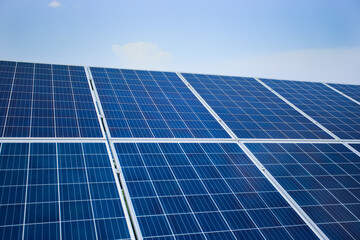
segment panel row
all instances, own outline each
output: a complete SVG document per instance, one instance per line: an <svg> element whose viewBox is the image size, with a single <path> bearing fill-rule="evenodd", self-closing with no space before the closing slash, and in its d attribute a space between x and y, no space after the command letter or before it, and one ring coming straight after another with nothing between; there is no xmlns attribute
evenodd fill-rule
<svg viewBox="0 0 360 240"><path fill-rule="evenodd" d="M2 143L0 155L0 239L130 239L130 234L124 211L123 203L120 198L119 190L105 143Z"/></svg>
<svg viewBox="0 0 360 240"><path fill-rule="evenodd" d="M41 64L0 61L0 136L5 137L68 137L75 138L84 137L91 138L103 136L85 72L84 67L60 65Z"/></svg>

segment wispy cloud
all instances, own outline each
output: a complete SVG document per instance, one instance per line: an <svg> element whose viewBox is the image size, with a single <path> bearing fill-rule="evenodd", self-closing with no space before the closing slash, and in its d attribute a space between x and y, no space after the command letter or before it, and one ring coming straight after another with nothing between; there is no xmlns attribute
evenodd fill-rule
<svg viewBox="0 0 360 240"><path fill-rule="evenodd" d="M48 6L53 8L57 8L61 6L61 3L58 1L52 1L52 2L48 4Z"/></svg>
<svg viewBox="0 0 360 240"><path fill-rule="evenodd" d="M186 71L199 72L243 76L248 76L295 80L328 82L349 83L360 84L360 69L358 65L360 61L360 48L354 48L350 49L342 48L336 48L334 49L307 49L274 53L265 55L247 55L230 58L210 59L196 66L187 66Z"/></svg>
<svg viewBox="0 0 360 240"><path fill-rule="evenodd" d="M124 45L120 45L116 44L112 45L112 51L119 59L121 66L124 67L143 69L167 70L172 60L172 57L169 52L162 50L156 43L146 42L131 42L133 43L128 43Z"/></svg>

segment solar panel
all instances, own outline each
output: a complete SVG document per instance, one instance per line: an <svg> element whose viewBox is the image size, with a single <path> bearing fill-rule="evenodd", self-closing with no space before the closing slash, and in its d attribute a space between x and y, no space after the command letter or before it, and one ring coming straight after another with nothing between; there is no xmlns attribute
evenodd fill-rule
<svg viewBox="0 0 360 240"><path fill-rule="evenodd" d="M311 117L317 121L341 139L360 139L360 105L352 101L321 83L311 82L290 81L265 79L261 80Z"/></svg>
<svg viewBox="0 0 360 240"><path fill-rule="evenodd" d="M130 239L130 235L125 217L123 204L120 199L119 190L106 147L104 143L2 143L0 155L0 239Z"/></svg>
<svg viewBox="0 0 360 240"><path fill-rule="evenodd" d="M2 137L103 137L98 118L93 101L85 72L84 67L30 63L16 62L0 61L0 132Z"/></svg>
<svg viewBox="0 0 360 240"><path fill-rule="evenodd" d="M342 144L282 143L250 143L245 144L265 167L276 179L282 186L330 239L359 239L360 233L360 157Z"/></svg>
<svg viewBox="0 0 360 240"><path fill-rule="evenodd" d="M142 235L145 239L280 239L317 239L317 237L282 197L246 155L236 143L115 143L115 147L130 198L135 211L136 218Z"/></svg>
<svg viewBox="0 0 360 240"><path fill-rule="evenodd" d="M354 99L355 100L360 102L360 86L358 85L339 84L327 84L329 85L340 91L350 97Z"/></svg>
<svg viewBox="0 0 360 240"><path fill-rule="evenodd" d="M211 107L239 138L289 139L330 139L331 137L317 126L254 79L250 78L223 76L181 73L185 78Z"/></svg>
<svg viewBox="0 0 360 240"><path fill-rule="evenodd" d="M175 73L104 68L98 68L90 67L91 71L110 131L112 137L119 138L231 138L227 133L202 104Z"/></svg>

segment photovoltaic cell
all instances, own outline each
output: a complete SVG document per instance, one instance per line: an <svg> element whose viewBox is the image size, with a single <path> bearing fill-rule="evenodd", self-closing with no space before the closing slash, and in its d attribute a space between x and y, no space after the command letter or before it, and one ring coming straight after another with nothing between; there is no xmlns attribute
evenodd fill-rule
<svg viewBox="0 0 360 240"><path fill-rule="evenodd" d="M328 84L331 86L345 94L350 97L354 99L355 100L360 102L360 85L356 85L342 84Z"/></svg>
<svg viewBox="0 0 360 240"><path fill-rule="evenodd" d="M226 132L176 74L177 73L118 69L102 68L90 67L92 74L106 119L112 137L119 138L231 138Z"/></svg>
<svg viewBox="0 0 360 240"><path fill-rule="evenodd" d="M308 239L318 239L315 235L276 190L246 155L237 144L231 143L218 144L214 143L115 143L115 147L131 200L142 235L146 239Z"/></svg>
<svg viewBox="0 0 360 240"><path fill-rule="evenodd" d="M253 78L222 76L213 75L193 74L181 73L186 79L210 106L230 128L239 138L289 139L327 139L331 138L330 136L262 85Z"/></svg>
<svg viewBox="0 0 360 240"><path fill-rule="evenodd" d="M321 83L311 82L290 81L266 79L261 80L303 111L341 139L360 139L360 105L350 100L328 87Z"/></svg>
<svg viewBox="0 0 360 240"><path fill-rule="evenodd" d="M250 143L246 145L258 159L309 216L330 239L359 239L360 213L360 157L342 144L281 143Z"/></svg>
<svg viewBox="0 0 360 240"><path fill-rule="evenodd" d="M2 143L0 155L0 239L7 239L131 239L125 218L123 209L110 160L104 143Z"/></svg>
<svg viewBox="0 0 360 240"><path fill-rule="evenodd" d="M58 65L16 62L0 61L0 132L2 137L103 137L88 83L85 72L83 67Z"/></svg>

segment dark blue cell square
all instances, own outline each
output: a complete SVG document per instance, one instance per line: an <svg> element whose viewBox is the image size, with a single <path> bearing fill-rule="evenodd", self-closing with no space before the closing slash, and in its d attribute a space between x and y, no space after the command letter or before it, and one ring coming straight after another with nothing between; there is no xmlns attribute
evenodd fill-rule
<svg viewBox="0 0 360 240"><path fill-rule="evenodd" d="M318 201L313 197L312 197L310 193L306 191L290 191L288 192L295 201L301 206L307 206L316 205L320 205Z"/></svg>
<svg viewBox="0 0 360 240"><path fill-rule="evenodd" d="M62 183L82 183L87 182L86 174L86 170L84 169L59 169L59 182Z"/></svg>
<svg viewBox="0 0 360 240"><path fill-rule="evenodd" d="M60 199L63 201L84 200L86 200L90 198L89 189L88 184L86 183L84 184L61 184L59 185L60 191Z"/></svg>
<svg viewBox="0 0 360 240"><path fill-rule="evenodd" d="M250 218L248 214L244 211L226 211L228 212L223 212L223 214L227 222L232 230L237 230L244 229L255 228L256 227L254 223Z"/></svg>
<svg viewBox="0 0 360 240"><path fill-rule="evenodd" d="M104 199L115 198L119 198L119 194L117 186L114 182L112 183L91 183L89 184L90 188L91 197L93 200L96 199Z"/></svg>
<svg viewBox="0 0 360 240"><path fill-rule="evenodd" d="M129 181L144 181L149 180L149 177L146 168L141 167L138 167L134 168L122 168L122 171L126 180Z"/></svg>
<svg viewBox="0 0 360 240"><path fill-rule="evenodd" d="M285 199L279 194L281 193L275 192L261 192L263 193L259 193L259 194L268 206L268 207L272 208L281 207L285 207L289 205Z"/></svg>
<svg viewBox="0 0 360 240"><path fill-rule="evenodd" d="M286 227L286 230L289 232L293 239L298 240L309 239L313 240L317 240L318 238L314 232L307 226L294 226L290 227Z"/></svg>
<svg viewBox="0 0 360 240"><path fill-rule="evenodd" d="M60 206L61 210L61 218L63 221L76 220L92 219L93 217L92 212L91 205L90 201L77 201L73 202L61 202Z"/></svg>
<svg viewBox="0 0 360 240"><path fill-rule="evenodd" d="M265 239L261 233L259 232L261 231L254 229L256 230L246 230L234 231L234 233L237 239L257 240L261 239Z"/></svg>
<svg viewBox="0 0 360 240"><path fill-rule="evenodd" d="M324 206L324 207L328 213L329 212L338 222L349 221L356 221L357 219L347 208L342 205L330 205L328 206Z"/></svg>
<svg viewBox="0 0 360 240"><path fill-rule="evenodd" d="M144 165L142 158L140 155L131 154L122 155L124 154L118 154L118 159L122 167L143 167Z"/></svg>
<svg viewBox="0 0 360 240"><path fill-rule="evenodd" d="M55 155L31 155L30 158L30 163L29 168L32 169L51 168L57 168L57 164L56 157Z"/></svg>
<svg viewBox="0 0 360 240"><path fill-rule="evenodd" d="M32 185L28 186L27 198L27 202L31 203L32 202L47 202L58 201L58 185Z"/></svg>
<svg viewBox="0 0 360 240"><path fill-rule="evenodd" d="M114 180L114 174L112 169L110 168L87 168L87 174L89 183L90 182L113 182Z"/></svg>
<svg viewBox="0 0 360 240"><path fill-rule="evenodd" d="M26 186L13 186L9 187L0 187L0 205L7 204L14 204L23 203L25 200Z"/></svg>
<svg viewBox="0 0 360 240"><path fill-rule="evenodd" d="M284 228L263 228L265 229L261 229L261 231L265 237L266 239L273 240L284 240L291 239L291 237Z"/></svg>
<svg viewBox="0 0 360 240"><path fill-rule="evenodd" d="M58 160L59 168L85 168L83 156L78 154L68 155L70 154L62 155L59 154L58 156Z"/></svg>
<svg viewBox="0 0 360 240"><path fill-rule="evenodd" d="M122 205L120 199L110 199L106 200L93 200L92 203L93 210L95 218L107 218L124 217L124 215Z"/></svg>
<svg viewBox="0 0 360 240"><path fill-rule="evenodd" d="M146 166L166 166L167 164L166 160L165 159L162 154L143 154L142 157Z"/></svg>
<svg viewBox="0 0 360 240"><path fill-rule="evenodd" d="M349 209L350 212L358 218L360 217L360 204L347 204L349 205L345 205L347 209Z"/></svg>
<svg viewBox="0 0 360 240"><path fill-rule="evenodd" d="M253 188L257 191L262 192L272 191L276 191L276 190L272 184L264 177L262 178L248 178L248 180Z"/></svg>
<svg viewBox="0 0 360 240"><path fill-rule="evenodd" d="M212 194L223 193L231 193L231 189L227 186L226 182L222 179L210 179L208 180L203 180L203 182L208 191Z"/></svg>
<svg viewBox="0 0 360 240"><path fill-rule="evenodd" d="M50 222L54 222L59 221L59 207L58 203L38 203L34 204L27 204L26 211L26 223L33 223Z"/></svg>
<svg viewBox="0 0 360 240"><path fill-rule="evenodd" d="M215 178L221 178L221 176L220 174L214 166L196 166L194 167L197 173L199 174L200 178L204 179Z"/></svg>
<svg viewBox="0 0 360 240"><path fill-rule="evenodd" d="M96 239L96 234L95 230L94 221L92 220L90 221L78 221L62 222L61 224L61 228L62 238L65 239L75 240L80 239Z"/></svg>
<svg viewBox="0 0 360 240"><path fill-rule="evenodd" d="M49 224L37 224L25 225L24 238L29 240L34 239L56 239L56 240L60 239L60 224L58 223L51 223Z"/></svg>
<svg viewBox="0 0 360 240"><path fill-rule="evenodd" d="M168 167L148 167L147 169L152 180L156 181L157 180L171 180L175 179L175 178L170 168Z"/></svg>
<svg viewBox="0 0 360 240"><path fill-rule="evenodd" d="M284 189L289 191L294 190L301 190L305 188L293 177L280 177L276 179Z"/></svg>
<svg viewBox="0 0 360 240"><path fill-rule="evenodd" d="M241 178L237 178L239 179L226 179L226 181L229 185L233 191L233 192L237 193L250 192L255 192L254 188L251 186L247 179Z"/></svg>
<svg viewBox="0 0 360 240"><path fill-rule="evenodd" d="M55 169L45 169L43 170L29 170L28 184L56 184L57 182L57 170Z"/></svg>
<svg viewBox="0 0 360 240"><path fill-rule="evenodd" d="M220 210L238 210L243 209L243 206L238 199L242 198L237 195L236 197L234 194L216 194L212 196L212 197Z"/></svg>
<svg viewBox="0 0 360 240"><path fill-rule="evenodd" d="M165 217L166 216L153 216L149 217L137 217L142 234L142 236L145 237L171 235L171 231L168 223Z"/></svg>
<svg viewBox="0 0 360 240"><path fill-rule="evenodd" d="M360 226L359 222L350 222L348 223L343 223L341 224L354 238L358 238L356 237L360 236Z"/></svg>
<svg viewBox="0 0 360 240"><path fill-rule="evenodd" d="M203 184L200 180L187 180L181 181L182 180L178 181L181 188L185 195L186 194L206 194L208 193Z"/></svg>
<svg viewBox="0 0 360 240"><path fill-rule="evenodd" d="M296 225L300 225L305 224L303 220L301 218L292 208L288 207L289 208L276 208L272 209L272 211L279 220L280 221L282 225L287 226Z"/></svg>
<svg viewBox="0 0 360 240"><path fill-rule="evenodd" d="M130 234L128 228L125 218L117 218L113 219L105 219L97 220L95 221L96 225L96 231L99 239L128 239L130 238Z"/></svg>
<svg viewBox="0 0 360 240"><path fill-rule="evenodd" d="M102 154L95 154L91 155L87 154L85 156L85 161L86 165L88 168L93 167L110 167L110 161L108 155L103 155L104 153Z"/></svg>
<svg viewBox="0 0 360 240"><path fill-rule="evenodd" d="M195 233L201 232L201 231L193 215L191 214L181 214L177 215L168 215L168 219L174 234L178 234Z"/></svg>
<svg viewBox="0 0 360 240"><path fill-rule="evenodd" d="M321 206L310 206L308 207L303 207L303 209L315 223L329 223L337 221Z"/></svg>
<svg viewBox="0 0 360 240"><path fill-rule="evenodd" d="M151 182L127 182L127 186L129 193L131 197L147 197L156 196L156 194L153 185L152 186Z"/></svg>
<svg viewBox="0 0 360 240"><path fill-rule="evenodd" d="M189 167L185 166L181 167L179 166L175 166L177 167L172 167L171 169L174 174L177 180L178 179L197 179L199 178L197 174L194 170L193 167Z"/></svg>
<svg viewBox="0 0 360 240"><path fill-rule="evenodd" d="M26 155L6 155L3 153L4 154L0 156L0 169L2 170L9 169L27 169L28 163L28 156ZM6 149L2 150L5 151L5 150ZM15 154L17 153L12 153Z"/></svg>
<svg viewBox="0 0 360 240"><path fill-rule="evenodd" d="M245 209L252 209L263 208L267 208L267 206L258 193L239 193L241 194L236 194L237 198L238 198L242 205Z"/></svg>
<svg viewBox="0 0 360 240"><path fill-rule="evenodd" d="M158 198L133 198L132 201L137 216L151 215L164 214L163 210L159 201Z"/></svg>
<svg viewBox="0 0 360 240"><path fill-rule="evenodd" d="M191 196L188 196L186 197L190 205L192 210L195 212L200 212L217 211L217 208L213 201L211 197L207 195L195 195Z"/></svg>
<svg viewBox="0 0 360 240"><path fill-rule="evenodd" d="M328 236L330 236L334 239L351 239L353 238L340 224L336 223L332 223L328 224L319 224L320 229Z"/></svg>
<svg viewBox="0 0 360 240"><path fill-rule="evenodd" d="M178 197L161 197L160 200L166 214L181 213L187 213L191 211L188 204L186 199L184 197L180 196Z"/></svg>
<svg viewBox="0 0 360 240"><path fill-rule="evenodd" d="M353 195L352 195L350 191L343 189L345 190L330 190L331 193L342 203L359 203L359 200Z"/></svg>
<svg viewBox="0 0 360 240"><path fill-rule="evenodd" d="M328 204L340 204L340 203L329 191L325 190L311 190L309 192L313 198L317 200L319 203L323 205Z"/></svg>
<svg viewBox="0 0 360 240"><path fill-rule="evenodd" d="M229 230L229 229L226 223L219 212L212 212L210 213L196 213L195 215L198 220L199 224L200 224L203 231L205 232L222 231Z"/></svg>
<svg viewBox="0 0 360 240"><path fill-rule="evenodd" d="M296 177L296 179L304 188L309 190L310 189L324 189L324 188L315 178L310 176L311 177Z"/></svg>
<svg viewBox="0 0 360 240"><path fill-rule="evenodd" d="M248 212L252 219L258 227L273 227L282 225L280 223L275 216L270 210L266 209L261 209L263 210L249 210Z"/></svg>
<svg viewBox="0 0 360 240"><path fill-rule="evenodd" d="M3 239L22 239L23 227L22 225L17 225L19 226L0 227L0 238Z"/></svg>
<svg viewBox="0 0 360 240"><path fill-rule="evenodd" d="M180 195L183 194L178 186L176 181L155 181L153 183L157 192L159 196L168 196L173 195L171 196Z"/></svg>
<svg viewBox="0 0 360 240"><path fill-rule="evenodd" d="M25 185L26 183L27 170L9 170L7 171L0 171L0 186L22 185Z"/></svg>
<svg viewBox="0 0 360 240"><path fill-rule="evenodd" d="M0 208L0 224L1 226L6 225L10 225L23 224L24 210L25 205L21 204L17 204L15 205L2 205Z"/></svg>

